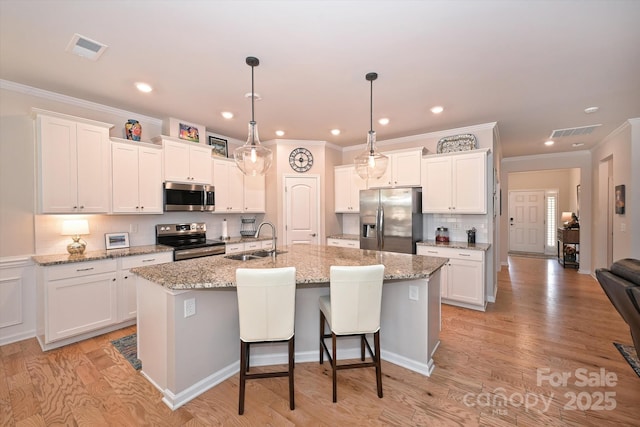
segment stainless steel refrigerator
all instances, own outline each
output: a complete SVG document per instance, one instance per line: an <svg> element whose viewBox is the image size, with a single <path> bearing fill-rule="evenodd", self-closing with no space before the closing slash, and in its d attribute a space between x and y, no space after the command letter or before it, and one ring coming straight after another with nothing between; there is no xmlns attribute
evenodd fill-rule
<svg viewBox="0 0 640 427"><path fill-rule="evenodd" d="M416 254L416 242L422 240L422 225L421 188L396 188L394 189L376 189L360 191L360 248L385 251Z"/></svg>

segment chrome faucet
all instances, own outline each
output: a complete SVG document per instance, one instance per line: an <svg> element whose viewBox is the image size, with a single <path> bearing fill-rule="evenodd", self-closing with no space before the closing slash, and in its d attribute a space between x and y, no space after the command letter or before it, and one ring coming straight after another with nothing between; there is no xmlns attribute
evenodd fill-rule
<svg viewBox="0 0 640 427"><path fill-rule="evenodd" d="M261 228L265 225L269 225L272 229L272 249L271 254L274 258L276 255L276 231L275 227L272 223L268 222L263 222L261 223L260 223L254 236L254 237L258 239Z"/></svg>

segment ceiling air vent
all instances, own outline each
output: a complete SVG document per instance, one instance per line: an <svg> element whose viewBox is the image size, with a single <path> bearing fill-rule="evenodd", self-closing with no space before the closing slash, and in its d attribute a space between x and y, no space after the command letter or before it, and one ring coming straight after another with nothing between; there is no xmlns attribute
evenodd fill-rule
<svg viewBox="0 0 640 427"><path fill-rule="evenodd" d="M580 136L587 135L593 132L597 127L601 126L601 123L596 125L592 125L580 127L561 129L552 131L550 138L553 139L562 138L560 137Z"/></svg>
<svg viewBox="0 0 640 427"><path fill-rule="evenodd" d="M76 55L95 61L102 55L108 46L83 36L75 33L65 50Z"/></svg>

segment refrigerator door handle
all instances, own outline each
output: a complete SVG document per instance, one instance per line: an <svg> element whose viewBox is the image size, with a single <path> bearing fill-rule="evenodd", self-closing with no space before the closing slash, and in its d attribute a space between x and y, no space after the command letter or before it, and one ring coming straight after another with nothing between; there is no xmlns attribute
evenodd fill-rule
<svg viewBox="0 0 640 427"><path fill-rule="evenodd" d="M384 248L384 208L381 206L379 210L378 230L379 234L378 243L379 241L378 250L383 250Z"/></svg>

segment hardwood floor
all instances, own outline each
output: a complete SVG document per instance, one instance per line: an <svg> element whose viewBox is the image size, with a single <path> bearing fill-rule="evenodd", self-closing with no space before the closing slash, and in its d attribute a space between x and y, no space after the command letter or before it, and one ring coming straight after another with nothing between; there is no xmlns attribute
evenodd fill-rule
<svg viewBox="0 0 640 427"><path fill-rule="evenodd" d="M109 341L132 333L136 328L128 328L45 353L41 351L35 338L0 347L0 426L86 425L124 426L299 425L377 425L430 426L439 425L534 426L547 425L604 426L637 425L640 418L640 380L611 342L631 343L629 330L593 278L562 267L554 260L510 257L510 268L504 267L499 275L498 302L489 305L485 313L443 305L441 343L435 355L436 369L430 378L382 361L384 399L377 398L374 369L340 371L338 379L338 403L331 403L331 373L329 364L301 363L296 365L295 381L296 409L289 411L287 379L276 378L248 382L244 416L237 416L238 380L237 374L172 413L161 401L161 394L116 351ZM559 380L563 374L570 376L564 385Z"/></svg>

